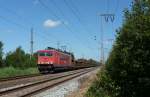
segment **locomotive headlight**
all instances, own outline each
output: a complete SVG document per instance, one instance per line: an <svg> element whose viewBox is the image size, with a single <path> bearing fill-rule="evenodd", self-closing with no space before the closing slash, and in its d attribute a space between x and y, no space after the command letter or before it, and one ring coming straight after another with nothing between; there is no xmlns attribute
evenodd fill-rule
<svg viewBox="0 0 150 97"><path fill-rule="evenodd" d="M52 60L51 62L50 60L50 64L53 64Z"/></svg>

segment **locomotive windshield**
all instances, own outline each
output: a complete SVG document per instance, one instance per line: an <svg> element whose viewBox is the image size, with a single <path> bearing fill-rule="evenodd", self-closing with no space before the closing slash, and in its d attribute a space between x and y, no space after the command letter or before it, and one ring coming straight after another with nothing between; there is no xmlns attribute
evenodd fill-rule
<svg viewBox="0 0 150 97"><path fill-rule="evenodd" d="M48 52L39 52L39 56L52 56L52 53Z"/></svg>

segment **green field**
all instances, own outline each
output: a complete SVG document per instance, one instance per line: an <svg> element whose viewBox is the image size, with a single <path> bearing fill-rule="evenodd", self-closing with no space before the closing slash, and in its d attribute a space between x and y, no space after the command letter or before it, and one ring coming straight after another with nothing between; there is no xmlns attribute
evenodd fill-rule
<svg viewBox="0 0 150 97"><path fill-rule="evenodd" d="M35 74L39 73L37 68L33 68L23 69L11 67L4 67L6 68L1 68L0 71L0 78L3 78L15 76L26 75Z"/></svg>

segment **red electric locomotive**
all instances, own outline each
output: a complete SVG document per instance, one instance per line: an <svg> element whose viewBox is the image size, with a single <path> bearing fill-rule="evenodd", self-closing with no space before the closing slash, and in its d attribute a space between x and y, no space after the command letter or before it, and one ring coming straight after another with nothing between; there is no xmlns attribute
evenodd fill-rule
<svg viewBox="0 0 150 97"><path fill-rule="evenodd" d="M55 71L57 69L66 69L71 68L73 64L72 63L72 57L70 53L65 52L55 49L49 49L47 50L40 50L36 53L38 53L38 68L40 72L48 72Z"/></svg>

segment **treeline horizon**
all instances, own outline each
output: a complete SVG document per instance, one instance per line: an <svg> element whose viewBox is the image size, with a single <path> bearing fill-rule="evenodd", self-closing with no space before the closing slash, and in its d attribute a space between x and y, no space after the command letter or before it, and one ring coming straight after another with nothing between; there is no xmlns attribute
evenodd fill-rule
<svg viewBox="0 0 150 97"><path fill-rule="evenodd" d="M36 67L37 65L37 54L35 51L34 53L31 57L31 54L27 53L23 50L21 46L18 46L14 51L10 51L4 55L3 48L4 45L2 41L0 41L0 68L4 67L8 67L12 66L12 67L24 69L32 67ZM99 63L99 62L93 59L87 59L83 58L75 59L75 57L73 53L72 56L74 63L78 65L78 64L82 65L89 64L98 65Z"/></svg>
<svg viewBox="0 0 150 97"><path fill-rule="evenodd" d="M6 56L4 57L3 47L4 45L2 41L0 41L0 68L4 67L8 67L13 66L11 67L19 68L23 69L31 67L36 67L36 58L35 55L36 57L35 53L36 54L35 52L33 56L32 56L28 53L27 53L23 50L21 46L18 46L14 51L10 51L4 55Z"/></svg>

